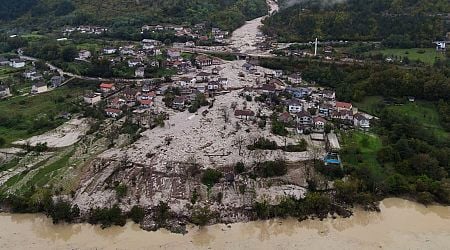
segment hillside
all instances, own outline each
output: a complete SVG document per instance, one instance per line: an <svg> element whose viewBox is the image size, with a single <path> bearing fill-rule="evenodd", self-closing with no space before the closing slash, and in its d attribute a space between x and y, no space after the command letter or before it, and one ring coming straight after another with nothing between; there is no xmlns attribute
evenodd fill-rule
<svg viewBox="0 0 450 250"><path fill-rule="evenodd" d="M430 1L420 0L409 1L405 0L396 1L376 0L368 1L364 0L332 1L338 3L332 4L328 1L302 1L285 0L281 1L283 9L278 13L265 21L264 33L277 36L279 41L309 41L316 37L325 40L359 40L384 41L392 47L412 47L429 46L431 40L442 38L449 29L446 13L450 12L450 3L445 0L434 0Z"/></svg>
<svg viewBox="0 0 450 250"><path fill-rule="evenodd" d="M130 26L137 26L150 23L192 23L207 22L224 29L232 30L240 26L247 20L263 15L268 12L265 0L106 0L102 1L76 0L65 0L61 1L51 0L26 0L22 1L4 0L0 5L0 24L6 28L26 27L30 29L48 30L65 25L72 25L93 24L117 27Z"/></svg>

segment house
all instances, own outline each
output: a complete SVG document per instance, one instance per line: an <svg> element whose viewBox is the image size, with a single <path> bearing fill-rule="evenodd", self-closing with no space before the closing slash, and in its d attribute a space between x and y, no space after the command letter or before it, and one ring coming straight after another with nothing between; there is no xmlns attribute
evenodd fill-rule
<svg viewBox="0 0 450 250"><path fill-rule="evenodd" d="M10 64L9 65L14 68L20 68L25 67L25 61L21 59L17 58L15 58L10 60Z"/></svg>
<svg viewBox="0 0 450 250"><path fill-rule="evenodd" d="M306 126L311 126L313 121L310 113L306 111L301 111L297 113L296 114L296 119L298 124Z"/></svg>
<svg viewBox="0 0 450 250"><path fill-rule="evenodd" d="M201 72L197 74L196 77L196 81L199 82L207 82L209 79L210 74L206 72Z"/></svg>
<svg viewBox="0 0 450 250"><path fill-rule="evenodd" d="M271 94L275 93L277 89L276 85L272 84L263 84L260 89L261 89L261 92L265 94Z"/></svg>
<svg viewBox="0 0 450 250"><path fill-rule="evenodd" d="M116 109L120 109L122 106L126 105L126 100L123 99L116 96L117 97L111 98L113 99L108 99L108 107Z"/></svg>
<svg viewBox="0 0 450 250"><path fill-rule="evenodd" d="M78 53L78 59L81 60L86 60L90 58L92 56L90 51L86 50L80 50Z"/></svg>
<svg viewBox="0 0 450 250"><path fill-rule="evenodd" d="M223 68L217 66L215 67L211 70L211 73L214 75L218 75Z"/></svg>
<svg viewBox="0 0 450 250"><path fill-rule="evenodd" d="M182 96L176 96L173 101L172 103L172 107L176 109L183 109L185 106L186 98Z"/></svg>
<svg viewBox="0 0 450 250"><path fill-rule="evenodd" d="M138 59L132 59L128 61L128 67L133 68L138 66L142 64L140 60Z"/></svg>
<svg viewBox="0 0 450 250"><path fill-rule="evenodd" d="M99 102L101 101L101 95L94 93L90 93L92 94L88 94L83 97L85 103L92 105L94 105Z"/></svg>
<svg viewBox="0 0 450 250"><path fill-rule="evenodd" d="M117 50L116 48L107 47L109 48L104 48L103 50L103 54L109 55L114 54L118 51Z"/></svg>
<svg viewBox="0 0 450 250"><path fill-rule="evenodd" d="M194 88L198 91L197 92L201 93L205 93L206 91L206 87L202 85L198 86L197 86Z"/></svg>
<svg viewBox="0 0 450 250"><path fill-rule="evenodd" d="M277 78L281 78L283 75L283 71L281 70L274 70L273 73L274 77Z"/></svg>
<svg viewBox="0 0 450 250"><path fill-rule="evenodd" d="M228 78L219 78L218 80L221 85L223 86L227 86L228 84Z"/></svg>
<svg viewBox="0 0 450 250"><path fill-rule="evenodd" d="M133 45L130 45L122 47L120 49L120 54L123 55L128 55L132 56L136 55L136 53L134 49L134 46Z"/></svg>
<svg viewBox="0 0 450 250"><path fill-rule="evenodd" d="M101 83L100 86L100 91L103 93L107 93L111 92L115 90L115 87L113 83Z"/></svg>
<svg viewBox="0 0 450 250"><path fill-rule="evenodd" d="M334 101L336 97L335 92L336 91L329 90L325 90L325 92L324 90L322 94L323 98L324 98L330 101Z"/></svg>
<svg viewBox="0 0 450 250"><path fill-rule="evenodd" d="M345 110L351 110L353 108L351 103L343 102L336 102L336 105L335 106L338 111Z"/></svg>
<svg viewBox="0 0 450 250"><path fill-rule="evenodd" d="M370 121L367 117L360 113L356 113L353 118L354 126L365 130L370 128Z"/></svg>
<svg viewBox="0 0 450 250"><path fill-rule="evenodd" d="M141 42L142 47L144 50L148 50L153 49L156 47L161 45L163 43L157 40L149 39L143 39Z"/></svg>
<svg viewBox="0 0 450 250"><path fill-rule="evenodd" d="M53 88L57 88L57 87L61 86L61 85L65 80L64 76L54 76L50 79L50 83Z"/></svg>
<svg viewBox="0 0 450 250"><path fill-rule="evenodd" d="M324 118L319 116L320 117L314 117L313 120L313 124L315 129L322 130L325 128L325 125L327 122Z"/></svg>
<svg viewBox="0 0 450 250"><path fill-rule="evenodd" d="M181 52L179 50L169 49L167 51L167 55L170 60L177 60L181 58Z"/></svg>
<svg viewBox="0 0 450 250"><path fill-rule="evenodd" d="M48 91L48 88L46 83L42 82L37 82L32 85L31 93L34 94L42 93Z"/></svg>
<svg viewBox="0 0 450 250"><path fill-rule="evenodd" d="M301 84L302 82L303 81L301 76L300 73L295 73L288 76L288 81L293 84Z"/></svg>
<svg viewBox="0 0 450 250"><path fill-rule="evenodd" d="M447 41L437 41L436 43L435 41L436 47L436 51L445 51L446 49L446 47Z"/></svg>
<svg viewBox="0 0 450 250"><path fill-rule="evenodd" d="M212 58L209 57L204 55L200 55L195 58L195 60L196 64L203 67L204 66L208 66L212 65Z"/></svg>
<svg viewBox="0 0 450 250"><path fill-rule="evenodd" d="M287 104L289 113L297 113L301 111L303 111L303 106L299 101L294 99L295 100L290 100Z"/></svg>
<svg viewBox="0 0 450 250"><path fill-rule="evenodd" d="M115 118L119 117L122 113L122 110L113 108L107 108L103 111L105 111L106 115L110 117Z"/></svg>
<svg viewBox="0 0 450 250"><path fill-rule="evenodd" d="M127 87L120 93L122 98L126 101L126 105L130 107L134 106L136 103L137 98L139 93L137 89L129 88L131 87Z"/></svg>
<svg viewBox="0 0 450 250"><path fill-rule="evenodd" d="M193 41L189 41L185 42L185 47L190 47L191 48L195 47L195 42Z"/></svg>
<svg viewBox="0 0 450 250"><path fill-rule="evenodd" d="M143 78L145 75L145 68L143 67L139 67L135 69L135 77L139 78Z"/></svg>
<svg viewBox="0 0 450 250"><path fill-rule="evenodd" d="M182 77L178 80L178 85L180 85L180 87L189 87L195 84L196 82L196 78Z"/></svg>
<svg viewBox="0 0 450 250"><path fill-rule="evenodd" d="M10 90L10 88L8 86L4 85L0 85L0 98L6 97L11 95Z"/></svg>
<svg viewBox="0 0 450 250"><path fill-rule="evenodd" d="M283 123L288 124L293 122L293 119L291 115L287 112L285 112L281 113L278 117L278 121Z"/></svg>
<svg viewBox="0 0 450 250"><path fill-rule="evenodd" d="M210 91L216 91L220 89L221 88L221 84L217 81L213 81L209 82L207 86L209 92Z"/></svg>
<svg viewBox="0 0 450 250"><path fill-rule="evenodd" d="M334 119L343 120L341 121L348 122L353 122L353 111L349 110L339 110L341 111L337 111L333 112L332 117Z"/></svg>
<svg viewBox="0 0 450 250"><path fill-rule="evenodd" d="M144 84L141 89L141 90L143 93L147 93L151 91L151 89L149 85L150 84Z"/></svg>
<svg viewBox="0 0 450 250"><path fill-rule="evenodd" d="M333 109L333 106L329 104L320 104L319 107L318 112L319 116L328 117L330 117L332 113Z"/></svg>
<svg viewBox="0 0 450 250"><path fill-rule="evenodd" d="M7 59L3 57L0 57L0 66L3 66L10 65L10 61Z"/></svg>
<svg viewBox="0 0 450 250"><path fill-rule="evenodd" d="M240 119L247 120L253 119L255 115L255 114L252 110L248 110L244 109L245 110L235 110L235 116Z"/></svg>
<svg viewBox="0 0 450 250"><path fill-rule="evenodd" d="M285 89L286 92L291 94L294 98L298 98L301 99L306 97L307 96L311 95L312 92L311 89L307 88L297 88L289 87Z"/></svg>
<svg viewBox="0 0 450 250"><path fill-rule="evenodd" d="M40 74L39 75L35 68L31 68L33 69L28 70L23 73L23 76L27 79L31 80L32 81L40 80L44 77Z"/></svg>
<svg viewBox="0 0 450 250"><path fill-rule="evenodd" d="M252 72L256 71L256 66L247 62L242 65L242 69L248 72Z"/></svg>
<svg viewBox="0 0 450 250"><path fill-rule="evenodd" d="M153 100L151 99L141 99L139 100L140 108L144 109L146 108L150 108L152 106L153 102Z"/></svg>

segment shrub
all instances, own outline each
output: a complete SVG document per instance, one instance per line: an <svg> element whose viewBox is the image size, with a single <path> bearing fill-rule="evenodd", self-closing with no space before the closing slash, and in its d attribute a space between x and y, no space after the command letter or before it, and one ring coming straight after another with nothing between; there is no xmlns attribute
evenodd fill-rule
<svg viewBox="0 0 450 250"><path fill-rule="evenodd" d="M215 185L214 184L218 183L220 179L223 175L222 173L216 170L208 168L209 169L206 169L201 178L201 182L209 188L210 188Z"/></svg>
<svg viewBox="0 0 450 250"><path fill-rule="evenodd" d="M255 141L253 145L250 145L246 147L250 150L260 149L265 150L277 150L278 148L278 146L276 142L275 141L271 141L268 139L261 137Z"/></svg>
<svg viewBox="0 0 450 250"><path fill-rule="evenodd" d="M234 166L234 170L236 174L240 174L244 172L245 170L245 166L243 162L239 162Z"/></svg>
<svg viewBox="0 0 450 250"><path fill-rule="evenodd" d="M260 163L256 168L256 174L263 178L286 175L287 171L287 166L285 161L281 160L277 160L275 161L268 161Z"/></svg>
<svg viewBox="0 0 450 250"><path fill-rule="evenodd" d="M126 185L124 184L120 184L115 187L115 189L117 198L120 198L118 199L125 197L125 196L127 193L127 189L128 189Z"/></svg>
<svg viewBox="0 0 450 250"><path fill-rule="evenodd" d="M143 221L145 214L145 210L141 207L136 205L134 206L133 206L129 213L129 217L133 220L132 221L138 224L139 223Z"/></svg>

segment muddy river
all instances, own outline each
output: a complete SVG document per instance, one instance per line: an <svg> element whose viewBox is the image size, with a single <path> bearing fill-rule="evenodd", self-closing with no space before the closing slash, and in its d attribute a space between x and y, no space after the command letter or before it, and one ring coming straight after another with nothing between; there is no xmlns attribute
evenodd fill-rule
<svg viewBox="0 0 450 250"><path fill-rule="evenodd" d="M293 219L263 221L247 223L234 224L229 227L225 225L215 225L200 229L192 227L187 235L181 235L173 234L163 230L155 232L147 232L139 229L137 225L129 223L124 227L114 227L103 230L98 227L85 224L63 225L54 225L45 216L26 214L22 215L0 214L0 249L200 249L353 249L450 249L450 207L435 206L425 207L415 203L400 199L386 199L381 204L381 213L372 213L357 211L353 217L346 219L328 219L323 221L311 220L300 222Z"/></svg>

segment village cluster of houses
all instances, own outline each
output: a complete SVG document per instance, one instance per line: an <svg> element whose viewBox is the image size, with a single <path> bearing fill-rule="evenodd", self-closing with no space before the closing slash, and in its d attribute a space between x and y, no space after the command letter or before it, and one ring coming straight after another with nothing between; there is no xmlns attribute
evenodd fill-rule
<svg viewBox="0 0 450 250"><path fill-rule="evenodd" d="M13 58L8 60L0 57L0 66L7 66L18 69L21 69L22 74L21 74L24 79L32 82L31 87L31 94L37 94L41 93L46 92L51 88L56 88L61 86L64 82L66 80L64 76L60 76L57 71L49 71L39 72L34 66L34 62L32 62L32 66L26 67L27 63L26 61L18 58ZM5 85L1 85L0 96L1 98L11 96L11 92L9 87Z"/></svg>
<svg viewBox="0 0 450 250"><path fill-rule="evenodd" d="M287 111L279 115L279 121L288 124L295 124L296 131L300 134L314 132L323 132L327 124L331 124L359 128L365 130L370 129L370 124L371 116L358 111L351 103L338 101L336 99L335 92L331 90L324 90L308 87L288 87L283 90L292 97L283 101ZM272 90L266 86L264 90L267 93L276 94L276 90L273 86ZM275 85L274 81L268 83Z"/></svg>
<svg viewBox="0 0 450 250"><path fill-rule="evenodd" d="M207 28L205 23L200 23L190 27L179 25L144 25L141 29L141 33L149 32L153 33L162 32L174 32L175 36L180 37L186 37L194 40L205 41L212 41L220 43L223 43L225 38L229 36L229 31L224 31L219 28L214 27L208 32Z"/></svg>
<svg viewBox="0 0 450 250"><path fill-rule="evenodd" d="M107 32L108 30L108 28L98 26L82 25L83 26L73 27L65 27L62 32L64 36L69 36L74 33L87 34L100 35Z"/></svg>

